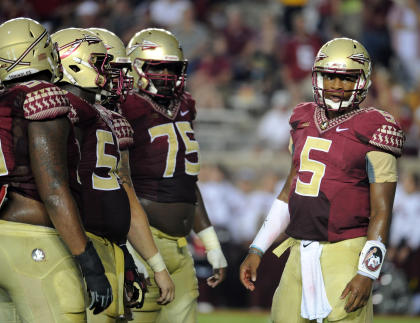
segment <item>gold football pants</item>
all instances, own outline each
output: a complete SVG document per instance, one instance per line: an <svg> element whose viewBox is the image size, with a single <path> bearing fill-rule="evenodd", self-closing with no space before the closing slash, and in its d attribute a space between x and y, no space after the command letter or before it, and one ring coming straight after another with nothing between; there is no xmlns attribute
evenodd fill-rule
<svg viewBox="0 0 420 323"><path fill-rule="evenodd" d="M371 323L373 320L373 305L370 297L368 303L363 307L352 313L347 313L344 309L348 296L344 299L340 299L340 296L347 284L357 273L359 254L363 247L366 241L366 237L359 237L359 238L344 240L336 243L320 242L323 246L322 252L320 260L326 292L328 300L332 308L332 312L322 321L325 323L331 322L348 323ZM301 317L300 313L301 309L302 287L300 255L300 240L289 238L273 251L276 255L280 256L286 249L290 247L290 254L279 284L273 297L273 301L271 311L271 317L274 323L309 323L310 321Z"/></svg>
<svg viewBox="0 0 420 323"><path fill-rule="evenodd" d="M5 263L0 263L0 322L14 323L27 322L63 323L74 322L111 323L123 315L124 256L122 250L114 244L103 238L87 233L100 257L105 269L105 272L113 291L113 301L105 311L97 315L93 315L91 310L86 310L87 303L86 287L78 267L60 239L56 230L50 228L0 220L0 256L7 255L12 260L8 263L13 263L13 254L20 255L30 254L34 264L29 261L28 269L24 271L18 270L12 275L7 273L18 267ZM32 277L34 284L27 283L27 289L21 289L17 287L23 285L31 279L27 277L20 277L20 273L31 272L31 268L39 274ZM4 277L9 277L10 282L3 282ZM20 246L29 247L24 250L19 250ZM40 286L40 290L30 288ZM23 263L17 258L16 262ZM51 265L46 267L47 262ZM27 259L24 263L28 263Z"/></svg>
<svg viewBox="0 0 420 323"><path fill-rule="evenodd" d="M152 227L151 228L154 240L164 260L168 270L175 285L175 298L170 304L161 306L155 302L159 297L159 289L153 278L154 274L152 270L142 258L130 247L130 251L146 266L153 286L148 286L148 290L143 308L139 310L133 309L133 313L134 323L197 323L197 317L198 282L196 276L193 259L187 247L186 239L183 237L176 237L170 236Z"/></svg>
<svg viewBox="0 0 420 323"><path fill-rule="evenodd" d="M5 310L0 312L0 323L14 318L16 311L23 323L70 323L86 322L86 300L81 273L72 256L60 238L56 230L51 228L27 224L17 223L0 220L0 286L3 290L2 299L6 301L0 307Z"/></svg>

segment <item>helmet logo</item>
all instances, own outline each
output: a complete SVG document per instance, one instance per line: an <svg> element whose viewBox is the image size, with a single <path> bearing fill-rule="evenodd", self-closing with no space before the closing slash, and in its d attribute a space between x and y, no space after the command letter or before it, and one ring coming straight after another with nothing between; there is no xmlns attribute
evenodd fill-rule
<svg viewBox="0 0 420 323"><path fill-rule="evenodd" d="M99 43L102 41L97 37L88 35L80 39L77 39L58 48L59 51L68 48L64 53L60 54L60 59L64 59L69 56L79 48L83 42L87 42L88 44L89 45Z"/></svg>
<svg viewBox="0 0 420 323"><path fill-rule="evenodd" d="M324 59L328 57L327 55L322 52L319 52L316 58L315 57L315 61L316 63L323 60Z"/></svg>
<svg viewBox="0 0 420 323"><path fill-rule="evenodd" d="M2 61L6 63L10 63L13 64L9 66L6 70L8 72L18 65L24 65L29 66L30 64L30 62L22 62L22 61L29 52L48 34L46 30L44 30L44 31L28 48L23 52L19 58L14 61L1 58L0 57L0 61Z"/></svg>
<svg viewBox="0 0 420 323"><path fill-rule="evenodd" d="M145 40L144 39L141 45L142 50L145 50L154 49L160 46L155 43L151 41Z"/></svg>
<svg viewBox="0 0 420 323"><path fill-rule="evenodd" d="M360 64L364 65L365 63L370 61L371 60L362 53L357 53L359 54L353 54L350 56L348 58Z"/></svg>

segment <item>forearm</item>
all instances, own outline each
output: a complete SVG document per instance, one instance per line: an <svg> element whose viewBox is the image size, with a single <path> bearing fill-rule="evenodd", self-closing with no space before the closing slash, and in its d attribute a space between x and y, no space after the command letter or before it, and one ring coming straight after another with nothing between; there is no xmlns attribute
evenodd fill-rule
<svg viewBox="0 0 420 323"><path fill-rule="evenodd" d="M211 222L210 221L205 207L204 204L201 193L197 185L196 187L196 192L195 192L197 199L197 203L195 211L193 227L194 232L198 233L207 228L211 226Z"/></svg>
<svg viewBox="0 0 420 323"><path fill-rule="evenodd" d="M88 240L80 219L78 209L69 191L66 195L66 193L61 192L61 194L51 195L46 199L44 200L44 204L51 220L55 228L73 255L79 255L84 251ZM63 196L67 196L64 199Z"/></svg>
<svg viewBox="0 0 420 323"><path fill-rule="evenodd" d="M385 244L388 240L389 230L390 225L392 216L392 212L394 197L396 187L396 183L390 182L392 183L375 183L371 184L370 193L371 207L370 220L368 228L367 236L367 240L375 240L380 241Z"/></svg>

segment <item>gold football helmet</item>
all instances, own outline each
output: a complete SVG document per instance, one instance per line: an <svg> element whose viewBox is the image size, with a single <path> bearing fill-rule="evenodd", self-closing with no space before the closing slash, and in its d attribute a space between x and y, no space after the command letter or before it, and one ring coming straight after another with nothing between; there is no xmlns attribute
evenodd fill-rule
<svg viewBox="0 0 420 323"><path fill-rule="evenodd" d="M365 99L370 85L371 67L371 60L367 51L363 45L355 40L347 38L335 38L322 46L315 59L312 74L312 80L314 97L315 101L319 106L329 110L336 111L355 108ZM333 93L343 97L345 91L339 90L324 89L323 78L325 74L337 74L351 76L355 77L355 85L351 95L347 100L343 99L339 102L335 102L325 97L325 93Z"/></svg>
<svg viewBox="0 0 420 323"><path fill-rule="evenodd" d="M136 33L131 39L127 47L127 54L131 59L133 66L134 87L157 97L167 98L171 99L182 94L184 89L186 75L187 61L184 57L182 49L179 42L175 36L167 30L154 28L149 28ZM169 69L172 73L167 73Z"/></svg>
<svg viewBox="0 0 420 323"><path fill-rule="evenodd" d="M108 54L104 44L95 34L87 30L79 28L66 28L55 33L50 37L58 43L59 53L64 70L64 75L62 81L89 90L93 92L110 93L111 87L109 79L111 78L109 61L113 58Z"/></svg>
<svg viewBox="0 0 420 323"><path fill-rule="evenodd" d="M58 81L62 76L62 69L58 53L56 44L52 42L50 36L47 31L41 24L34 20L27 18L15 18L7 21L0 25L0 79L3 81L8 81L45 71L51 73L51 82Z"/></svg>
<svg viewBox="0 0 420 323"><path fill-rule="evenodd" d="M110 63L113 72L116 76L112 78L113 84L112 91L119 95L122 100L124 100L129 91L133 89L133 77L128 75L128 73L131 69L131 62L130 58L126 55L125 46L119 37L114 33L108 30L101 28L89 28L88 30L96 34L103 42L107 50L108 54L112 54L113 58Z"/></svg>

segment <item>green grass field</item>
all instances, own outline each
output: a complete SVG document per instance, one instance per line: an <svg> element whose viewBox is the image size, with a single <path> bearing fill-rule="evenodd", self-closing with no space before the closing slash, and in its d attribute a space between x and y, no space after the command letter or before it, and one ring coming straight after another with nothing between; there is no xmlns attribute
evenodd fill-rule
<svg viewBox="0 0 420 323"><path fill-rule="evenodd" d="M198 319L198 323L269 323L269 312L257 312L235 311L216 311L211 313L205 314L199 314ZM389 316L386 317L382 316L376 316L374 319L374 323L420 323L420 317L411 317Z"/></svg>

